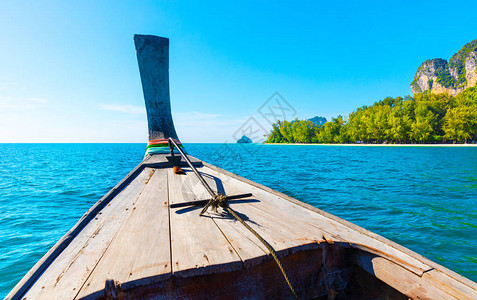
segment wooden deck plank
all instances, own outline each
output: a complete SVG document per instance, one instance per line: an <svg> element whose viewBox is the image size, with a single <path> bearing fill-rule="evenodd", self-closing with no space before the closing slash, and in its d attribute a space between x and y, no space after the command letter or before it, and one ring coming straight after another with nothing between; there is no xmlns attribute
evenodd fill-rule
<svg viewBox="0 0 477 300"><path fill-rule="evenodd" d="M434 269L430 271L423 274L422 279L425 282L435 286L435 288L439 288L457 299L468 300L477 299L477 290L469 286L464 285L455 279L444 273Z"/></svg>
<svg viewBox="0 0 477 300"><path fill-rule="evenodd" d="M105 207L96 216L55 260L53 264L48 268L25 295L24 297L28 299L73 299L106 249L129 212L129 209L139 196L152 174L152 169L146 168L123 190Z"/></svg>
<svg viewBox="0 0 477 300"><path fill-rule="evenodd" d="M112 279L121 283L122 288L126 289L131 287L153 283L165 280L171 276L169 225L168 193L167 186L167 169L158 169L151 178L113 240L80 292L78 298L103 290L107 279Z"/></svg>
<svg viewBox="0 0 477 300"><path fill-rule="evenodd" d="M316 228L311 227L302 219L298 218L295 214L295 209L302 209L298 207L291 207L293 211L289 211L290 207L282 208L278 208L267 201L267 195L257 195L256 191L253 187L243 186L237 186L235 181L230 181L230 178L225 177L207 168L201 168L203 173L209 174L209 178L216 178L214 181L210 180L209 184L219 181L222 186L225 193L229 195L252 192L253 196L239 201L230 201L229 206L241 214L253 224L257 225L258 230L271 231L267 234L274 234L270 239L277 239L274 243L282 249L310 243L318 243L323 241L323 232ZM263 220L264 224L259 223Z"/></svg>
<svg viewBox="0 0 477 300"><path fill-rule="evenodd" d="M159 154L160 155L155 154L157 155L152 155L146 156L143 162L143 165L147 167L160 168L169 168L171 165L169 161L168 161L166 157L169 154L163 154L165 155ZM202 161L201 161L194 157L188 155L188 157L192 164L196 167L198 167L202 166ZM181 162L180 165L185 167L187 164L183 158L181 158Z"/></svg>
<svg viewBox="0 0 477 300"><path fill-rule="evenodd" d="M169 169L158 169L147 184L147 175L143 172L105 208L101 212L97 219L91 221L64 252L72 252L66 265L64 259L58 260L51 266L29 292L27 298L43 299L60 298L73 298L79 290L77 285L84 287L77 296L81 297L103 289L105 280L110 278L125 283L124 287L132 287L140 284L165 280L172 274L180 278L233 271L255 265L266 260L268 252L258 239L231 216L221 210L198 217L201 207L168 208L167 202L153 201L159 193L172 204L210 198L209 195L189 168L185 167L186 175L176 175ZM300 250L315 249L325 240L364 250L366 255L358 259L357 263L382 280L411 295L423 296L428 295L438 298L461 297L475 294L475 290L462 288L462 283L431 267L402 249L374 236L338 220L316 212L302 204L286 199L286 195L269 191L257 184L250 183L205 165L199 169L213 190L233 194L252 193L253 197L230 202L230 206L245 219L247 223L272 245L281 257ZM147 185L145 190L134 198L134 185L141 186L135 182L140 176ZM148 226L161 233L149 241L148 232L143 230L144 220L148 220ZM111 220L116 223L112 233L105 229ZM121 213L117 200L124 197L123 209L128 211ZM158 249L163 253L170 253L166 259L153 251ZM50 277L50 286L37 283ZM169 225L171 230L161 231ZM146 244L141 244L140 240L147 240ZM56 269L56 277L50 272Z"/></svg>
<svg viewBox="0 0 477 300"><path fill-rule="evenodd" d="M242 261L223 234L211 218L206 216L200 217L197 209L192 210L189 208L170 208L171 235L172 263L172 269L174 276L185 277L238 270L242 267ZM169 191L169 198L171 203L187 201L193 201L195 197L186 181L189 174L181 175L174 174L170 168L168 171Z"/></svg>
<svg viewBox="0 0 477 300"><path fill-rule="evenodd" d="M282 256L301 250L316 249L318 245L315 240L308 239L306 237L308 229L298 227L294 224L290 226L285 219L270 217L258 210L250 209L249 202L260 202L252 196L246 199L242 199L234 203L243 203L241 204L232 204L230 206L239 205L238 214L256 231L269 242L276 251ZM246 268L253 266L269 258L268 256L269 252L259 239L231 215L220 208L216 213L209 209L208 214L214 221L227 238L241 258ZM244 193L244 191L239 191L235 190L225 182L207 172L207 169L201 168L199 170L202 174L205 180L214 191L230 194ZM195 187L196 198L201 199L211 198L194 173L190 172L191 176L187 184ZM297 239L295 234L289 234L293 231L300 231L301 235ZM319 236L321 241L321 234L315 230L314 235ZM185 172L189 173L189 169L185 168Z"/></svg>
<svg viewBox="0 0 477 300"><path fill-rule="evenodd" d="M393 258L404 267L420 275L424 272L431 269L431 267L393 247L374 238L352 229L344 225L284 199L254 186L216 171L204 166L201 171L219 178L229 190L228 193L243 193L250 192L261 202L253 202L245 205L241 205L237 210L249 211L251 206L261 211L261 216L268 215L273 215L283 220L284 226L299 225L303 230L288 231L292 236L289 238L296 238L297 240L305 238L318 241L321 239L320 233L333 241L341 242L345 242L357 248L366 250L381 255L386 255ZM305 236L296 236L305 233ZM315 231L309 229L315 227ZM231 204L232 209L235 204Z"/></svg>
<svg viewBox="0 0 477 300"><path fill-rule="evenodd" d="M239 222L237 221L231 216L221 210L214 212L210 208L205 215L211 218L220 229L230 243L241 259L246 268L256 265L266 260L269 253L265 246L249 231ZM201 200L210 198L209 194L205 188L196 176L189 168L183 168L185 172L191 175L185 180L184 184L187 184L194 192L195 198ZM199 172L203 173L204 179L215 192L221 191L221 188L217 188L217 183L211 175L203 172L203 168L199 168ZM201 207L190 213L197 213L203 208Z"/></svg>
<svg viewBox="0 0 477 300"><path fill-rule="evenodd" d="M244 268L248 268L259 264L267 260L269 252L263 244L239 222L231 219L231 216L220 212L209 212L205 214L212 218L212 219L226 237L229 242L240 257L243 263Z"/></svg>
<svg viewBox="0 0 477 300"><path fill-rule="evenodd" d="M391 286L407 296L416 299L465 299L454 297L443 290L436 286L432 282L424 280L419 276L408 271L399 265L389 260L363 251L361 254L356 256L356 263L367 272Z"/></svg>
<svg viewBox="0 0 477 300"><path fill-rule="evenodd" d="M175 204L182 203L190 201L195 201L199 199L205 199L209 197L208 195L200 184L200 182L198 186L196 182L193 182L194 177L196 176L189 167L182 167L183 171L187 174L174 174L182 177L176 178L181 180L181 184L187 186L187 188L182 190L183 197L174 197L169 199L170 204Z"/></svg>

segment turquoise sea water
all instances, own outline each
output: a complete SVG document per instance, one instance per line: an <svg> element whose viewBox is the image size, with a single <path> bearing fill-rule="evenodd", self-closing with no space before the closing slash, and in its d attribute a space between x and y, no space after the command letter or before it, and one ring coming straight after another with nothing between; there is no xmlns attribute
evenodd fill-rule
<svg viewBox="0 0 477 300"><path fill-rule="evenodd" d="M277 190L348 220L397 242L477 282L477 148L451 147L369 147L209 144L185 144L186 149L194 156ZM89 208L142 160L146 144L0 144L0 298L4 296L62 235L66 233Z"/></svg>

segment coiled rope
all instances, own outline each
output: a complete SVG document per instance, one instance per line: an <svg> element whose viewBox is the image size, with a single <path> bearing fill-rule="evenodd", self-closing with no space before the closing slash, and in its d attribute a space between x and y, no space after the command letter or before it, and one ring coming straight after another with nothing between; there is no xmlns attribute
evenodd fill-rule
<svg viewBox="0 0 477 300"><path fill-rule="evenodd" d="M171 155L174 156L174 147L176 148L192 170L197 176L202 184L211 196L211 198L205 205L200 213L200 216L207 211L210 206L216 212L218 207L222 207L224 209L229 213L238 221L246 227L253 235L259 239L261 243L265 246L272 256L277 264L283 275L283 276L296 300L299 299L292 284L282 264L279 259L277 254L273 247L251 227L232 209L230 207L227 202L228 200L227 196L219 193L217 194L213 191L198 171L194 167L189 159L185 154L182 149L178 147L175 141L171 138L169 138L168 141L169 146Z"/></svg>

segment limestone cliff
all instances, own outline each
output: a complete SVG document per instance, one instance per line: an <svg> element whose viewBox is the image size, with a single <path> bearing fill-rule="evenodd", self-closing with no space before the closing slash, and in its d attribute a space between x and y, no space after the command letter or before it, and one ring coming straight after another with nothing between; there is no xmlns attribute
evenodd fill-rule
<svg viewBox="0 0 477 300"><path fill-rule="evenodd" d="M424 61L418 69L411 84L411 89L413 94L426 92L435 94L442 93L449 93L454 96L461 92L465 89L476 85L477 79L477 39L466 45L451 57L450 61L438 58Z"/></svg>

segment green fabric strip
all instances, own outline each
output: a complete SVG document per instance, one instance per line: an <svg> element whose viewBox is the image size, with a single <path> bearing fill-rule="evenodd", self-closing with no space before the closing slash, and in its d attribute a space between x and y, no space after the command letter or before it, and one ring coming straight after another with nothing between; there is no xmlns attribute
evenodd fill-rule
<svg viewBox="0 0 477 300"><path fill-rule="evenodd" d="M148 145L146 149L145 156L149 155L150 154L169 154L170 152L170 148L169 150L168 144L159 144L153 145L155 144L151 145ZM182 152L186 152L183 146L181 145L177 145L184 151ZM174 153L176 154L180 154L178 150L176 149L174 149Z"/></svg>

